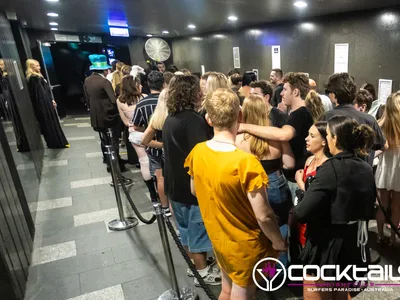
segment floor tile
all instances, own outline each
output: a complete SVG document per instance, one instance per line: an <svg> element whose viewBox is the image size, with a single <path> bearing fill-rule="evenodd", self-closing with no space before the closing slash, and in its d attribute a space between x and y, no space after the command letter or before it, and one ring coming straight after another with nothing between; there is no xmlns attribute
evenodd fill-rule
<svg viewBox="0 0 400 300"><path fill-rule="evenodd" d="M30 204L29 207L31 211L42 211L59 208L65 207L72 206L72 197L66 197L64 198L53 199L51 200L39 201L36 203Z"/></svg>
<svg viewBox="0 0 400 300"><path fill-rule="evenodd" d="M101 152L93 152L89 153L87 153L84 155L88 158L101 157L103 156L103 153Z"/></svg>
<svg viewBox="0 0 400 300"><path fill-rule="evenodd" d="M78 255L77 254L75 241L68 242L62 243L49 246L38 248L33 251L32 258L32 265L38 265L58 260Z"/></svg>
<svg viewBox="0 0 400 300"><path fill-rule="evenodd" d="M85 187L89 187L99 185L110 184L110 178L108 175L107 177L95 178L88 179L76 181L72 181L70 184L72 189L82 188Z"/></svg>
<svg viewBox="0 0 400 300"><path fill-rule="evenodd" d="M94 136L84 136L80 137L68 137L68 139L67 137L68 141L75 141L90 140L95 140L96 137Z"/></svg>
<svg viewBox="0 0 400 300"><path fill-rule="evenodd" d="M118 285L100 290L90 293L86 294L73 298L67 299L70 300L125 300L123 290L121 285Z"/></svg>

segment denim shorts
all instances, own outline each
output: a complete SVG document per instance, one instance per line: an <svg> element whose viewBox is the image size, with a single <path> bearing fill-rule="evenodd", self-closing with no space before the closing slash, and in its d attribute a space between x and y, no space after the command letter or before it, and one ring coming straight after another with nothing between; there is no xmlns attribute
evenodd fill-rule
<svg viewBox="0 0 400 300"><path fill-rule="evenodd" d="M197 253L208 252L212 251L212 245L204 225L199 207L200 206L194 205L189 205L173 201L171 201L172 208L177 222L181 240L182 245L188 247L191 253Z"/></svg>
<svg viewBox="0 0 400 300"><path fill-rule="evenodd" d="M269 183L269 187L267 189L269 203L274 212L278 219L279 226L282 226L283 224L287 224L288 220L289 212L292 207L292 203L290 190L287 181L285 177L280 171L278 171L268 174Z"/></svg>
<svg viewBox="0 0 400 300"><path fill-rule="evenodd" d="M160 169L162 169L161 157L154 156L148 153L149 162L150 174L153 178L155 175L155 170Z"/></svg>

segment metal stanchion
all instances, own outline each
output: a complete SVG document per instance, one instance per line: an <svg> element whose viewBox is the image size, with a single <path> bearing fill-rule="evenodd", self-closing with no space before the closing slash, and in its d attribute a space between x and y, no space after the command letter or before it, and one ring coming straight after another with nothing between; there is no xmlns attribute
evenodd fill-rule
<svg viewBox="0 0 400 300"><path fill-rule="evenodd" d="M130 229L138 225L138 220L134 217L129 217L125 218L119 188L119 180L116 172L119 172L117 161L118 158L116 157L115 152L113 145L112 138L112 132L109 128L107 134L108 135L109 145L105 145L107 150L106 154L108 155L110 164L112 180L119 214L119 218L109 222L108 224L108 228L113 231L121 231L125 230Z"/></svg>
<svg viewBox="0 0 400 300"><path fill-rule="evenodd" d="M155 203L154 201L153 205L159 229L164 252L167 264L172 289L168 290L159 296L158 300L194 300L198 299L197 291L191 287L184 287L180 289L177 281L175 269L174 265L167 233L164 217L160 203Z"/></svg>

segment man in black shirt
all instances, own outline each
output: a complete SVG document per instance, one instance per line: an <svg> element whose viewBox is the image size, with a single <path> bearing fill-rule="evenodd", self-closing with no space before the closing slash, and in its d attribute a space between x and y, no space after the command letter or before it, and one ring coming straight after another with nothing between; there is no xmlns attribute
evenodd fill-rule
<svg viewBox="0 0 400 300"><path fill-rule="evenodd" d="M333 103L339 104L332 110L325 113L322 118L323 122L329 120L331 117L341 115L352 117L359 122L357 123L369 125L375 132L375 140L374 145L367 160L370 165L372 165L374 157L374 150L383 150L386 141L380 128L373 116L363 112L356 110L352 104L355 99L357 91L357 88L351 76L347 73L339 73L331 76L329 79L326 92Z"/></svg>
<svg viewBox="0 0 400 300"><path fill-rule="evenodd" d="M201 104L200 93L200 87L198 79L191 75L181 75L174 78L170 83L168 95L167 106L169 115L164 123L162 140L165 154L164 175L165 192L171 202L181 236L181 241L189 255L194 261L196 268L207 284L213 285L217 285L221 284L221 274L211 266L207 265L207 252L212 250L212 246L205 229L196 197L192 195L190 187L190 177L187 171L184 167L184 161L196 144L210 139L208 132L208 128L204 118L197 113L196 108ZM193 276L192 272L188 269L188 275ZM199 286L197 279L194 279L196 286Z"/></svg>
<svg viewBox="0 0 400 300"><path fill-rule="evenodd" d="M281 128L287 123L288 117L287 115L276 108L270 105L270 101L273 91L272 86L266 81L257 81L250 84L251 89L250 93L253 95L259 95L264 99L268 114L271 126Z"/></svg>
<svg viewBox="0 0 400 300"><path fill-rule="evenodd" d="M135 109L134 116L132 121L135 130L143 133L148 126L152 115L153 114L158 102L158 98L163 88L164 84L164 78L162 73L158 71L152 71L148 76L147 80L150 90L150 94L146 97L141 100L137 105ZM162 169L161 160L162 162L162 149L147 147L146 150L149 160L150 174L155 181L155 170ZM165 212L168 212L168 202L163 193L164 193L161 189L159 192L163 208ZM144 181L151 192L152 191L152 187L153 183L152 180ZM156 201L154 193L150 192L150 196L152 201Z"/></svg>
<svg viewBox="0 0 400 300"><path fill-rule="evenodd" d="M281 93L283 89L284 82L282 81L283 77L283 71L280 69L276 68L276 69L271 70L270 76L270 80L272 84L274 84L276 87L270 102L273 107L278 107L278 105L282 102L282 98Z"/></svg>
<svg viewBox="0 0 400 300"><path fill-rule="evenodd" d="M305 139L308 135L308 130L313 124L313 120L311 114L305 106L304 100L310 89L307 76L302 73L288 73L283 80L284 86L281 94L283 103L287 106L291 108L291 113L289 116L287 124L281 128L269 127L271 126L266 127L248 124L240 124L239 132L246 132L259 137L271 140L282 141L289 141L295 157L295 169L291 170L287 174L288 179L294 183L294 176L296 171L304 168L305 162L308 157L305 144ZM291 189L295 188L294 184Z"/></svg>

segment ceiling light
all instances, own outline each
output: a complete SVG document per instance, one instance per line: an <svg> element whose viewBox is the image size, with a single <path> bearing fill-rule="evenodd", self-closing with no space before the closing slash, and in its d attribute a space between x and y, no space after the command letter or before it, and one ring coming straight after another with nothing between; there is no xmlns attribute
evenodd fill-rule
<svg viewBox="0 0 400 300"><path fill-rule="evenodd" d="M239 19L235 16L230 16L229 15L228 20L232 21L236 21Z"/></svg>
<svg viewBox="0 0 400 300"><path fill-rule="evenodd" d="M220 39L226 37L224 35L220 34L215 34L214 36L215 38L219 38Z"/></svg>
<svg viewBox="0 0 400 300"><path fill-rule="evenodd" d="M47 16L52 17L58 17L58 14L56 13L48 13Z"/></svg>
<svg viewBox="0 0 400 300"><path fill-rule="evenodd" d="M315 27L316 26L312 23L301 23L301 28L305 29L306 30L313 30Z"/></svg>
<svg viewBox="0 0 400 300"><path fill-rule="evenodd" d="M58 26L58 23L54 22L50 22L49 25L54 26Z"/></svg>
<svg viewBox="0 0 400 300"><path fill-rule="evenodd" d="M203 39L200 37L192 37L192 40L197 40L198 41Z"/></svg>
<svg viewBox="0 0 400 300"><path fill-rule="evenodd" d="M145 35L148 37L152 37L154 35L150 34Z"/></svg>
<svg viewBox="0 0 400 300"><path fill-rule="evenodd" d="M296 1L295 3L294 1L294 6L298 7L299 8L303 8L307 7L308 4L306 2L302 1Z"/></svg>
<svg viewBox="0 0 400 300"><path fill-rule="evenodd" d="M384 13L381 18L384 23L389 23L396 22L397 20L397 16L395 14L391 13Z"/></svg>
<svg viewBox="0 0 400 300"><path fill-rule="evenodd" d="M191 24L190 25L189 23L188 28L193 29L197 28L196 27L195 25Z"/></svg>
<svg viewBox="0 0 400 300"><path fill-rule="evenodd" d="M249 31L250 34L256 36L262 35L263 32L261 30L257 29L253 29Z"/></svg>
<svg viewBox="0 0 400 300"><path fill-rule="evenodd" d="M45 0L48 2L59 2L59 0Z"/></svg>
<svg viewBox="0 0 400 300"><path fill-rule="evenodd" d="M167 30L163 31L162 30L162 34L169 34L169 31L165 31Z"/></svg>
<svg viewBox="0 0 400 300"><path fill-rule="evenodd" d="M58 28L49 28L53 31L58 31Z"/></svg>

